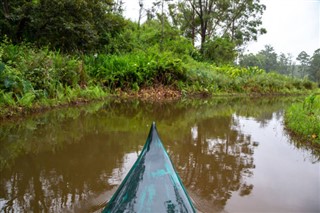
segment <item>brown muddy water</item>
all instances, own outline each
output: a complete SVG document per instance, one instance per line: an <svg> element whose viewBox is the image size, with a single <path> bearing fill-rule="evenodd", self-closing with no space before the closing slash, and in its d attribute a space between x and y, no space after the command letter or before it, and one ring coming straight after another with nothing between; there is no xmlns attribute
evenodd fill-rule
<svg viewBox="0 0 320 213"><path fill-rule="evenodd" d="M302 99L292 98L262 98L258 99L240 98L219 98L203 100L189 100L167 103L150 103L135 101L113 101L93 104L80 107L56 110L40 115L36 115L19 120L0 123L0 212L100 212L111 197L137 158L145 142L152 121L156 121L159 134L187 190L199 212L320 212L320 158L319 151L303 145L289 136L284 128L283 117L286 107Z"/></svg>

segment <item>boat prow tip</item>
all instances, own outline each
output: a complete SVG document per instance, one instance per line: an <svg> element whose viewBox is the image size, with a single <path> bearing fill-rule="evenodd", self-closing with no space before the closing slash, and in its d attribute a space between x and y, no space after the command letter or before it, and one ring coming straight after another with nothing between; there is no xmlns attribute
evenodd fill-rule
<svg viewBox="0 0 320 213"><path fill-rule="evenodd" d="M157 131L156 124L156 123L157 122L153 121L151 126L151 130L152 132Z"/></svg>
<svg viewBox="0 0 320 213"><path fill-rule="evenodd" d="M152 130L153 132L157 132L156 122L154 120L152 123Z"/></svg>

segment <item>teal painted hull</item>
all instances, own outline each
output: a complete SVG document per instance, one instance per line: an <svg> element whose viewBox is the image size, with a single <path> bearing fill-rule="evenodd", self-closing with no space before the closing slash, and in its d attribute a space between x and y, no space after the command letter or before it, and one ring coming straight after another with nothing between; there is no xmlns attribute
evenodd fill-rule
<svg viewBox="0 0 320 213"><path fill-rule="evenodd" d="M137 160L109 202L103 212L135 212L139 213L146 212L196 212L194 207L178 175L175 170L167 153L158 135L155 123L153 123L149 133L149 135L142 151Z"/></svg>

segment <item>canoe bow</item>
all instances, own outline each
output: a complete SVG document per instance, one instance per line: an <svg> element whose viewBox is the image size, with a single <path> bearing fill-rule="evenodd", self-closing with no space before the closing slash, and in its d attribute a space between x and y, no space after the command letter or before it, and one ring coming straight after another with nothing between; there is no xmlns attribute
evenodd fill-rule
<svg viewBox="0 0 320 213"><path fill-rule="evenodd" d="M160 139L156 127L155 122L153 122L145 144L138 158L103 211L104 213L115 212L195 212L195 209L187 192L174 168L169 156Z"/></svg>

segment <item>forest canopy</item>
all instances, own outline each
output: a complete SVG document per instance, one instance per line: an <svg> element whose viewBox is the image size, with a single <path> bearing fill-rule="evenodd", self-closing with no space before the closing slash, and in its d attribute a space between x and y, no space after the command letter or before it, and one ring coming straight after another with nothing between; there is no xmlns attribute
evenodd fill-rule
<svg viewBox="0 0 320 213"><path fill-rule="evenodd" d="M20 0L3 0L0 15L0 34L2 39L6 36L15 43L19 43L23 41L34 43L39 46L48 46L53 49L69 52L81 51L85 52L100 48L111 43L112 38L123 31L126 25L126 21L121 14L121 7L117 5L111 0L105 0L101 1L97 0L34 0L30 1Z"/></svg>
<svg viewBox="0 0 320 213"><path fill-rule="evenodd" d="M146 13L147 21L142 25L147 25L150 31L146 32L140 26L140 18L137 24L123 18L123 2L110 0L31 0L27 1L21 0L3 0L0 10L0 35L2 40L6 37L14 43L30 42L40 46L47 46L52 49L64 52L84 52L101 51L113 54L115 53L132 51L136 47L141 48L141 44L145 43L144 38L148 38L149 45L159 45L161 49L165 43L175 39L188 40L195 47L200 44L198 49L202 58L223 63L233 61L237 55L237 50L251 40L257 40L258 35L266 33L265 29L261 27L261 17L266 7L258 0L207 0L169 1L154 1L152 8L144 8L142 0L139 4L141 9L139 17ZM153 33L153 39L149 38ZM141 35L146 33L150 35Z"/></svg>

